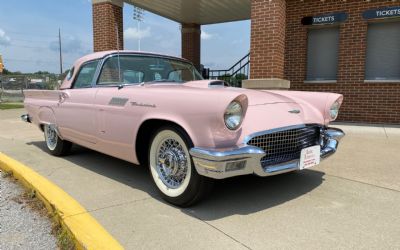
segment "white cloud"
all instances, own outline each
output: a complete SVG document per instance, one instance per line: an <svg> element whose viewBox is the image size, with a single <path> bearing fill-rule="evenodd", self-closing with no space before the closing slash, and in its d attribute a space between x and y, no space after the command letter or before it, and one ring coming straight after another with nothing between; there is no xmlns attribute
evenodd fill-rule
<svg viewBox="0 0 400 250"><path fill-rule="evenodd" d="M242 45L244 43L243 39L235 39L237 40L233 40L231 43L234 45Z"/></svg>
<svg viewBox="0 0 400 250"><path fill-rule="evenodd" d="M141 39L151 36L151 31L150 27L147 27L143 29L138 30L137 28L131 27L124 30L124 36L126 39L130 39L134 40Z"/></svg>
<svg viewBox="0 0 400 250"><path fill-rule="evenodd" d="M1 29L0 30L0 45L6 46L10 45L10 37L7 36L5 32Z"/></svg>
<svg viewBox="0 0 400 250"><path fill-rule="evenodd" d="M71 36L67 37L63 37L62 40L62 49L63 53L71 54L75 53L80 54L85 54L89 53L89 51L83 44L82 40L79 40L81 39L74 37ZM54 41L50 42L49 47L52 51L59 51L59 42L57 41Z"/></svg>
<svg viewBox="0 0 400 250"><path fill-rule="evenodd" d="M201 33L201 39L204 40L209 40L213 38L214 36L214 34L209 33L203 30Z"/></svg>

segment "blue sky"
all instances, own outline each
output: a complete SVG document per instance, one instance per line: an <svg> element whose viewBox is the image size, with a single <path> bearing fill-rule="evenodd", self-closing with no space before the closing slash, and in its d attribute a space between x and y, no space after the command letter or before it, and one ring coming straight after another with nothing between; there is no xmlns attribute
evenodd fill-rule
<svg viewBox="0 0 400 250"><path fill-rule="evenodd" d="M40 70L46 70L55 73L59 73L58 50L58 28L61 28L63 47L64 68L68 68L78 57L92 52L92 9L90 0L15 0L13 1L3 1L0 5L0 49L6 68L13 71L32 72ZM250 21L245 21L202 26L202 48L201 59L203 64L207 67L224 69L229 67L249 51L250 31ZM124 37L125 49L137 49L138 37L141 37L141 50L180 56L180 27L178 23L156 15L146 11L144 21L141 25L141 32L137 31L137 23L132 19L133 13L133 6L125 4L124 9Z"/></svg>

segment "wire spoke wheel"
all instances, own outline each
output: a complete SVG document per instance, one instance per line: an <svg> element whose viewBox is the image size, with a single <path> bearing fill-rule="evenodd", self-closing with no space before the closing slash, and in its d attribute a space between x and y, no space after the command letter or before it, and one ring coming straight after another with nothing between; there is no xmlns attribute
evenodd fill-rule
<svg viewBox="0 0 400 250"><path fill-rule="evenodd" d="M185 131L178 127L174 126L164 126L155 132L151 141L148 154L150 167L151 176L163 199L175 205L186 207L192 205L203 198L211 189L212 185L212 181L198 174L190 155L189 150L193 145L192 141Z"/></svg>
<svg viewBox="0 0 400 250"><path fill-rule="evenodd" d="M164 139L159 146L157 152L157 171L159 174L159 176L163 183L170 188L176 189L182 184L185 179L187 175L188 169L188 157L183 149L181 144L177 140L173 139Z"/></svg>
<svg viewBox="0 0 400 250"><path fill-rule="evenodd" d="M50 154L57 156L62 156L68 154L72 145L72 143L64 140L59 137L58 132L55 125L51 125L48 124L44 125L44 134L46 145L48 149Z"/></svg>
<svg viewBox="0 0 400 250"><path fill-rule="evenodd" d="M44 128L45 139L47 146L50 150L55 150L55 149L57 146L58 141L58 137L57 132L56 132L54 127L49 125L45 125Z"/></svg>
<svg viewBox="0 0 400 250"><path fill-rule="evenodd" d="M159 190L168 197L175 197L179 196L185 192L189 184L192 173L192 166L188 148L183 138L175 131L166 129L159 132L155 135L151 144L149 155L149 160L152 177Z"/></svg>

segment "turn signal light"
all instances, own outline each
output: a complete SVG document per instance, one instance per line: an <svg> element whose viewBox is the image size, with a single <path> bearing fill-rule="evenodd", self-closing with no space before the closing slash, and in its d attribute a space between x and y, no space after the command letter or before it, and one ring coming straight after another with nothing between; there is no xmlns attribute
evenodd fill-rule
<svg viewBox="0 0 400 250"><path fill-rule="evenodd" d="M243 161L228 162L226 165L225 170L227 172L231 171L235 171L244 169L246 165L246 161L245 160Z"/></svg>

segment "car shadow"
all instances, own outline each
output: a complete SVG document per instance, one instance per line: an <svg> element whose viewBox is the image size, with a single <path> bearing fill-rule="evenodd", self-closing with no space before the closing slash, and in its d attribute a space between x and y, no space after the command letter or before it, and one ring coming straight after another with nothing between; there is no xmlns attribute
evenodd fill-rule
<svg viewBox="0 0 400 250"><path fill-rule="evenodd" d="M242 215L246 215L274 207L290 201L299 197L311 191L320 185L324 181L323 177L324 173L312 170L305 170L267 177L260 177L253 175L240 176L217 181L211 194L208 199L191 208L186 210L185 212L194 216L199 219L208 221L215 220L225 217L237 214Z"/></svg>
<svg viewBox="0 0 400 250"><path fill-rule="evenodd" d="M297 198L311 191L320 185L324 180L324 173L319 171L311 170L304 170L263 178L254 175L240 176L216 181L213 189L206 199L195 205L189 208L180 209L186 214L202 220L215 220L236 214L245 215L271 208ZM102 154L89 149L74 145L70 155L63 157L63 159L88 170L112 179L136 189L146 192L155 199L165 203L161 198L153 184L147 167L140 166L136 166L131 163ZM29 142L30 145L34 145L46 152L48 152L43 141Z"/></svg>

